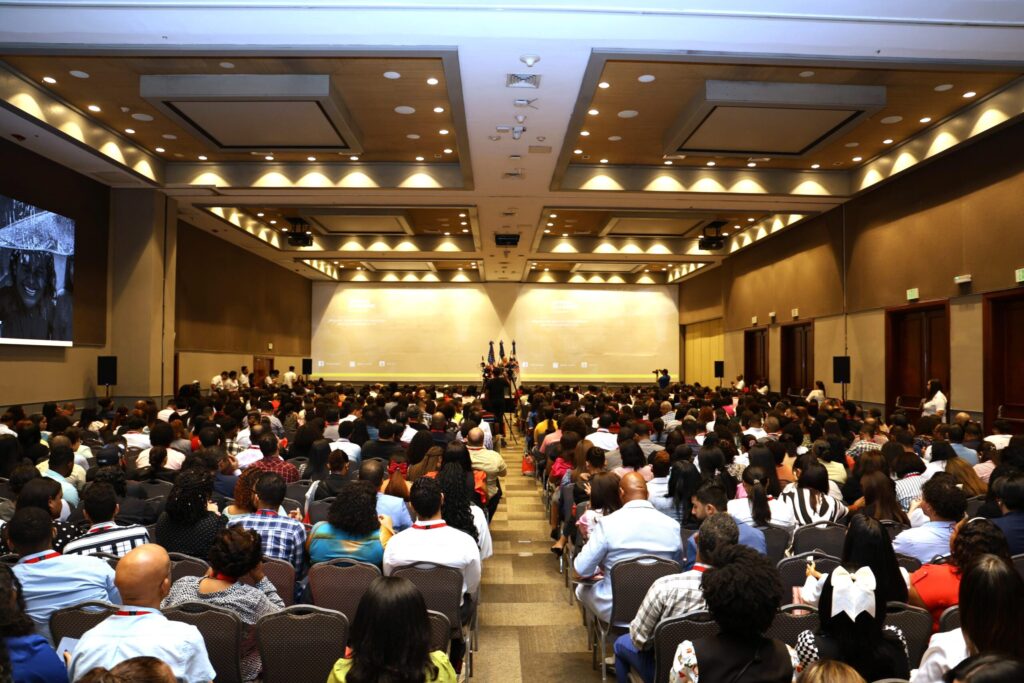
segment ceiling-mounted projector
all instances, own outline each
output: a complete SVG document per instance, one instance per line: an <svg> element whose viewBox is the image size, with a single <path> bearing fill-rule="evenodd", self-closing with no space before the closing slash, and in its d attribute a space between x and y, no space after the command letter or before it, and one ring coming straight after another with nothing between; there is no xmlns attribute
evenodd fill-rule
<svg viewBox="0 0 1024 683"><path fill-rule="evenodd" d="M287 219L291 225L290 230L286 233L286 237L288 245L294 247L308 247L313 245L313 238L307 222L301 218L297 217L291 218Z"/></svg>

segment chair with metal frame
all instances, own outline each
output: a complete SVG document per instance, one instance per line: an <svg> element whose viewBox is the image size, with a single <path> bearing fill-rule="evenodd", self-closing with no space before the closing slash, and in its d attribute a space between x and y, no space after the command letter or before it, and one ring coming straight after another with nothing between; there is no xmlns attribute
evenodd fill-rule
<svg viewBox="0 0 1024 683"><path fill-rule="evenodd" d="M338 611L346 615L350 624L354 620L357 607L363 595L375 579L381 576L381 570L372 564L341 559L314 564L308 574L310 594L314 605Z"/></svg>
<svg viewBox="0 0 1024 683"><path fill-rule="evenodd" d="M345 615L339 612L312 605L296 605L261 617L255 625L255 635L263 666L262 683L290 683L294 681L326 681L336 661L344 656L349 632L349 622Z"/></svg>
<svg viewBox="0 0 1024 683"><path fill-rule="evenodd" d="M188 601L163 610L164 615L171 620L192 624L197 627L204 639L211 664L215 670L217 683L242 683L241 671L243 624L236 614L228 610L205 602Z"/></svg>
<svg viewBox="0 0 1024 683"><path fill-rule="evenodd" d="M104 602L92 601L59 609L52 613L50 619L50 630L54 642L59 643L64 638L80 639L85 632L98 625L118 609L114 606Z"/></svg>
<svg viewBox="0 0 1024 683"><path fill-rule="evenodd" d="M447 617L451 626L450 634L452 639L462 639L466 647L465 662L467 669L467 676L473 676L473 635L471 626L473 621L472 615L465 625L462 620L463 578L462 573L455 568L428 562L417 562L412 564L394 568L391 575L407 578L415 584L423 594L428 610L438 611ZM472 605L473 612L477 609L478 603L475 598Z"/></svg>
<svg viewBox="0 0 1024 683"><path fill-rule="evenodd" d="M687 640L694 641L718 634L719 627L708 612L692 612L681 616L663 620L656 625L654 632L655 673L655 681L669 681L673 659L679 644Z"/></svg>
<svg viewBox="0 0 1024 683"><path fill-rule="evenodd" d="M832 522L818 522L796 528L793 533L792 544L792 551L794 555L813 550L818 550L835 557L841 557L843 550L847 528L843 525Z"/></svg>

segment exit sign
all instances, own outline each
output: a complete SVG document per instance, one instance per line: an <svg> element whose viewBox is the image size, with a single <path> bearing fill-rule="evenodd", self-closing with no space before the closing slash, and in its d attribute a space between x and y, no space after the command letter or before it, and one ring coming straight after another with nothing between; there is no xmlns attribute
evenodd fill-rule
<svg viewBox="0 0 1024 683"><path fill-rule="evenodd" d="M908 301L911 301L919 299L919 288L909 288L906 293L906 297Z"/></svg>
<svg viewBox="0 0 1024 683"><path fill-rule="evenodd" d="M1015 271L1015 282L1019 284L1024 282L1024 268L1020 268Z"/></svg>

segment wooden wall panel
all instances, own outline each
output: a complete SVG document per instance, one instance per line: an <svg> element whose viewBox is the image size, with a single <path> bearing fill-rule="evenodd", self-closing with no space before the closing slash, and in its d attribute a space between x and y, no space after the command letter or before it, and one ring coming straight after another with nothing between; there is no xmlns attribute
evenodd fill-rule
<svg viewBox="0 0 1024 683"><path fill-rule="evenodd" d="M201 351L246 354L310 356L312 285L311 281L184 223L179 223L178 238L175 330L177 351ZM268 351L267 343L274 343L273 351Z"/></svg>
<svg viewBox="0 0 1024 683"><path fill-rule="evenodd" d="M722 298L723 294L723 269L715 268L700 276L687 281L679 285L679 323L683 325L721 318L723 314Z"/></svg>
<svg viewBox="0 0 1024 683"><path fill-rule="evenodd" d="M714 360L724 360L724 343L721 318L703 322L686 325L684 335L684 376L683 381L690 383L698 382L706 386L717 386L718 382L714 376Z"/></svg>
<svg viewBox="0 0 1024 683"><path fill-rule="evenodd" d="M75 220L75 256L73 322L73 344L78 345L102 345L106 342L108 275L109 213L110 197L109 189L101 184L10 142L0 140L0 193L60 214Z"/></svg>

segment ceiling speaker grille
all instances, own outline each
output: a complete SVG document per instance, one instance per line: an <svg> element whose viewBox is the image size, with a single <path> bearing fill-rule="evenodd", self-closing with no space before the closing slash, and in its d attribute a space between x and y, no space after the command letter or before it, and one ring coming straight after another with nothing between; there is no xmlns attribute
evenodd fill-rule
<svg viewBox="0 0 1024 683"><path fill-rule="evenodd" d="M541 75L537 74L521 74L509 73L506 78L506 87L513 88L517 88L538 89L540 85Z"/></svg>

